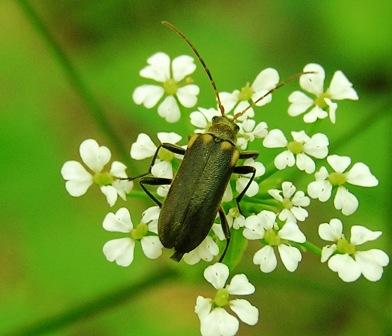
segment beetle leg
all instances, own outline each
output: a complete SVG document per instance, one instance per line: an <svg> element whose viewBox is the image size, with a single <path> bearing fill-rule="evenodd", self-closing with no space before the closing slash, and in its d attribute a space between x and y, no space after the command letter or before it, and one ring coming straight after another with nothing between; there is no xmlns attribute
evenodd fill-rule
<svg viewBox="0 0 392 336"><path fill-rule="evenodd" d="M247 190L250 186L255 177L256 171L256 170L254 167L250 166L236 166L238 167L234 167L233 172L239 174L247 174L252 173L252 176L250 177L248 182L244 189L241 192L236 198L236 200L237 206L241 214L243 215L241 208L239 203L245 194Z"/></svg>
<svg viewBox="0 0 392 336"><path fill-rule="evenodd" d="M151 173L151 170L154 165L158 155L160 149L163 148L171 152L176 154L183 155L185 154L186 149L176 145L168 143L161 143L158 147L152 159L149 169L148 173Z"/></svg>
<svg viewBox="0 0 392 336"><path fill-rule="evenodd" d="M257 157L259 154L259 152L255 151L244 151L240 153L239 159L246 159L253 158L257 158Z"/></svg>
<svg viewBox="0 0 392 336"><path fill-rule="evenodd" d="M219 214L221 222L222 229L226 239L226 245L224 250L219 260L220 263L223 259L228 249L230 241L230 229L228 224L227 219L223 210L221 206L218 211L219 211Z"/></svg>
<svg viewBox="0 0 392 336"><path fill-rule="evenodd" d="M148 196L161 208L162 204L145 186L146 185L167 185L171 184L172 180L172 179L167 178L149 177L143 177L139 182L141 187Z"/></svg>

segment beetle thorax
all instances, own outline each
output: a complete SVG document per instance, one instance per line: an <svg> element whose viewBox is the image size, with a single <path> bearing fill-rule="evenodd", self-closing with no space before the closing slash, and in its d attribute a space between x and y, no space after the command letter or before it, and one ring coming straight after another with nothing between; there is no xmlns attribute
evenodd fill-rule
<svg viewBox="0 0 392 336"><path fill-rule="evenodd" d="M237 134L239 130L239 126L233 121L224 116L215 116L212 120L212 124L208 130L207 133L209 133L215 136L215 137L230 141L234 144L236 143Z"/></svg>

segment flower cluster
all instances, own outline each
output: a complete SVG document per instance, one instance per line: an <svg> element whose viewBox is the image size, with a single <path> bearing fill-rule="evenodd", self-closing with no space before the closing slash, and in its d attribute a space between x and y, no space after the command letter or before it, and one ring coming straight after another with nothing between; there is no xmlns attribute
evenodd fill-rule
<svg viewBox="0 0 392 336"><path fill-rule="evenodd" d="M352 225L350 239L343 234L347 230L338 217L319 225L319 236L330 243L321 248L308 241L304 233L306 222L311 215L309 206L314 199L326 203L334 193L333 206L345 216L353 214L359 208L359 201L350 190L352 185L362 187L374 187L379 183L366 164L359 162L352 164L349 157L330 153L330 142L325 132L315 132L316 122L329 116L332 123L336 122L337 101L344 99L357 100L358 96L351 83L341 71L335 71L328 89L324 91L325 71L319 64L307 64L299 78L301 88L311 94L313 98L300 91L295 91L289 95L288 115L293 117L303 114L305 128L291 131L291 135L278 128L270 129L265 121L256 121L256 109L263 108L272 101L272 93L279 84L279 74L274 68L263 69L251 84L247 83L242 88L218 94L225 111L216 106L205 108L196 105L199 89L190 76L196 68L193 58L185 55L170 59L166 53L159 52L147 59L148 65L140 71L141 77L158 83L141 85L133 91L133 101L149 110L157 105L158 114L170 123L178 121L181 115L180 106L190 109L189 114L195 135L209 133L218 138L212 131L213 117L224 116L239 127L233 143L239 151L259 150L264 161L263 151L272 151L273 162L263 162L252 154L238 161L236 166L247 166L243 174L232 174L221 201L229 229L218 215L209 232L199 246L184 255L183 260L188 266L203 262L215 262L204 270L204 278L217 289L214 298L197 297L195 311L200 320L201 335L235 336L239 328L239 320L249 325L257 324L259 311L245 299L231 299L232 295L250 295L256 290L245 274L234 275L228 284L230 269L237 264L228 257L216 263L223 252L228 229L238 238L260 246L253 256L253 263L264 273L273 272L278 266L278 256L287 272L296 272L305 251L318 251L322 261L345 282L355 281L362 275L371 282L379 280L390 258L380 249L362 250L362 244L375 240L381 235L381 231L372 231L360 225ZM126 173L126 165L114 160L109 170L105 169L111 158L109 149L90 139L80 144L80 156L87 169L77 161L67 161L60 171L66 182L66 189L74 197L82 196L92 184L97 184L112 207L119 197L125 200L141 193L132 191L133 183ZM151 260L162 256L163 247L158 230L160 206L153 206L143 210L139 223L135 224L126 206L107 214L103 221L103 229L126 236L108 241L102 248L107 260L124 267L133 263L135 246L140 243L144 255ZM146 176L171 182L182 163L183 155L179 154L187 149L186 134L159 132L155 139L141 132L131 145L130 156L133 160L147 160L151 163ZM170 184L150 186L148 195L157 203L164 202L170 190ZM242 256L245 251L236 246L230 255ZM300 185L294 176L303 177L307 185ZM161 144L170 144L178 150L172 152ZM242 194L244 198L240 208L237 203ZM310 122L315 124L311 131L306 127ZM228 312L229 307L240 320Z"/></svg>

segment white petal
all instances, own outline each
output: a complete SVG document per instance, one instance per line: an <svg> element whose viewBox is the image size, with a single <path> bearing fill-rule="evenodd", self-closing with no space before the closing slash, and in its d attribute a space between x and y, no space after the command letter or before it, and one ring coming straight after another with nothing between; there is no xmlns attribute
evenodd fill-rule
<svg viewBox="0 0 392 336"><path fill-rule="evenodd" d="M263 248L256 252L253 258L253 263L257 265L260 265L260 270L265 273L267 273L271 272L276 268L277 264L277 260L273 249L271 246L268 245L263 247Z"/></svg>
<svg viewBox="0 0 392 336"><path fill-rule="evenodd" d="M281 258L284 265L288 271L293 272L297 269L298 265L302 258L300 251L296 248L288 245L282 244L281 243L278 247L279 253Z"/></svg>
<svg viewBox="0 0 392 336"><path fill-rule="evenodd" d="M222 199L223 202L228 202L232 200L233 199L233 195L232 190L230 183L229 183L226 188L223 196Z"/></svg>
<svg viewBox="0 0 392 336"><path fill-rule="evenodd" d="M236 107L234 109L234 114L242 112L246 109L248 108L248 109L242 116L238 117L237 121L244 121L248 119L249 118L253 118L255 114L253 108L251 107L249 107L249 102L247 101L240 101ZM257 104L257 106L260 106L267 102L266 101L267 97ZM269 94L269 101L271 101L271 97ZM255 101L255 98L254 100L252 95L252 100Z"/></svg>
<svg viewBox="0 0 392 336"><path fill-rule="evenodd" d="M351 227L351 235L350 242L355 245L359 245L369 241L371 241L375 240L381 236L382 232L380 231L372 231L368 229L365 227L357 225L355 225Z"/></svg>
<svg viewBox="0 0 392 336"><path fill-rule="evenodd" d="M196 127L203 129L206 129L208 125L208 121L204 114L199 111L195 111L191 113L190 114L191 124Z"/></svg>
<svg viewBox="0 0 392 336"><path fill-rule="evenodd" d="M164 94L164 88L160 86L154 85L144 85L137 87L134 91L132 97L134 102L138 105L142 105L149 109L150 108L154 107L162 97Z"/></svg>
<svg viewBox="0 0 392 336"><path fill-rule="evenodd" d="M163 143L177 144L182 138L180 135L174 132L160 132L156 134L160 142Z"/></svg>
<svg viewBox="0 0 392 336"><path fill-rule="evenodd" d="M237 299L235 300L231 300L230 303L230 307L238 316L243 322L249 325L254 325L258 322L259 312L257 308L249 303L247 300L241 299Z"/></svg>
<svg viewBox="0 0 392 336"><path fill-rule="evenodd" d="M288 99L291 104L289 107L288 112L289 116L297 116L305 112L309 107L313 105L314 101L302 92L300 91L293 91L295 92L291 93Z"/></svg>
<svg viewBox="0 0 392 336"><path fill-rule="evenodd" d="M147 257L151 259L155 259L161 256L163 247L158 237L159 236L146 236L141 239L141 243L142 249L146 257Z"/></svg>
<svg viewBox="0 0 392 336"><path fill-rule="evenodd" d="M361 271L365 278L371 281L378 281L382 276L383 271L383 267L387 266L389 262L389 258L387 254L381 250L377 249L373 249L366 251L359 251L355 253L355 258L357 262L360 267Z"/></svg>
<svg viewBox="0 0 392 336"><path fill-rule="evenodd" d="M267 127L268 129L268 127L266 123L265 122L261 122L257 124L253 131L254 136L257 138L264 138L268 133Z"/></svg>
<svg viewBox="0 0 392 336"><path fill-rule="evenodd" d="M111 186L104 186L100 187L101 191L105 196L109 205L112 206L116 203L118 196L117 190L113 186L109 185Z"/></svg>
<svg viewBox="0 0 392 336"><path fill-rule="evenodd" d="M97 142L93 139L89 139L82 142L80 146L80 155L83 161L89 168L95 172L100 172L103 168L110 160L111 155L110 151L107 147L103 146L99 146Z"/></svg>
<svg viewBox="0 0 392 336"><path fill-rule="evenodd" d="M327 91L330 95L332 99L341 100L341 99L345 99L358 100L358 96L356 92L352 87L352 84L347 78L341 71L336 71L334 74L329 87Z"/></svg>
<svg viewBox="0 0 392 336"><path fill-rule="evenodd" d="M334 205L337 210L341 210L343 214L348 216L349 215L353 214L357 209L359 204L357 198L344 187L343 186L339 186L337 190L336 195L334 201Z"/></svg>
<svg viewBox="0 0 392 336"><path fill-rule="evenodd" d="M303 131L292 131L291 134L294 140L301 143L304 143L310 140L309 136L305 133L305 131L301 130Z"/></svg>
<svg viewBox="0 0 392 336"><path fill-rule="evenodd" d="M327 117L328 115L329 114L318 106L314 106L311 110L304 115L303 119L305 123L312 123L319 119L323 119Z"/></svg>
<svg viewBox="0 0 392 336"><path fill-rule="evenodd" d="M122 178L127 178L126 169L127 167L122 163L118 161L113 161L111 166L110 173L113 177Z"/></svg>
<svg viewBox="0 0 392 336"><path fill-rule="evenodd" d="M281 130L277 129L272 129L266 136L263 141L263 143L264 147L271 148L282 148L286 146L288 142L287 142L286 138Z"/></svg>
<svg viewBox="0 0 392 336"><path fill-rule="evenodd" d="M287 167L293 167L296 161L293 153L288 150L286 150L276 156L274 160L274 165L275 165L277 169L281 170L286 168Z"/></svg>
<svg viewBox="0 0 392 336"><path fill-rule="evenodd" d="M309 206L310 202L310 198L304 195L306 194L302 191L297 191L292 199L292 202L294 206L304 207Z"/></svg>
<svg viewBox="0 0 392 336"><path fill-rule="evenodd" d="M315 177L317 181L322 180L326 180L329 176L329 174L326 168L325 167L321 167L315 174Z"/></svg>
<svg viewBox="0 0 392 336"><path fill-rule="evenodd" d="M132 144L130 154L132 158L136 160L140 160L151 157L154 155L157 148L148 135L142 133L140 134L139 134L137 139L135 143Z"/></svg>
<svg viewBox="0 0 392 336"><path fill-rule="evenodd" d="M103 222L103 228L108 231L113 232L119 232L126 233L130 232L133 228L133 225L129 211L125 208L120 208L115 214L111 212L106 215Z"/></svg>
<svg viewBox="0 0 392 336"><path fill-rule="evenodd" d="M319 234L322 239L328 241L338 241L341 237L342 239L343 231L342 223L339 219L333 218L335 219L331 219L329 223L324 223L320 224L318 231Z"/></svg>
<svg viewBox="0 0 392 336"><path fill-rule="evenodd" d="M223 288L229 275L229 270L227 266L225 264L221 263L214 263L216 264L210 266L205 269L204 274L205 279L210 283L217 289L219 289Z"/></svg>
<svg viewBox="0 0 392 336"><path fill-rule="evenodd" d="M226 113L230 112L233 108L238 102L238 96L239 92L237 91L232 92L234 93L224 92L220 92L219 95L222 105L224 106L225 112Z"/></svg>
<svg viewBox="0 0 392 336"><path fill-rule="evenodd" d="M196 68L196 66L192 57L186 55L182 55L173 59L172 64L172 68L173 76L174 80L178 82L194 72Z"/></svg>
<svg viewBox="0 0 392 336"><path fill-rule="evenodd" d="M236 274L231 280L230 284L226 287L231 295L249 295L255 292L255 288L249 281L245 274Z"/></svg>
<svg viewBox="0 0 392 336"><path fill-rule="evenodd" d="M298 168L299 169L306 172L308 174L310 174L314 172L315 170L315 164L313 160L307 155L304 153L300 153L296 155L296 164Z"/></svg>
<svg viewBox="0 0 392 336"><path fill-rule="evenodd" d="M262 239L264 235L264 228L259 216L255 215L250 215L252 216L247 217L245 221L245 228L243 232L244 237L251 240Z"/></svg>
<svg viewBox="0 0 392 336"><path fill-rule="evenodd" d="M265 210L262 210L257 216L259 220L262 225L266 230L271 229L275 226L276 219L276 215L274 212Z"/></svg>
<svg viewBox="0 0 392 336"><path fill-rule="evenodd" d="M176 94L179 101L183 106L189 108L194 106L197 102L197 95L199 94L200 90L198 86L197 85L191 84L192 85L187 85L178 89Z"/></svg>
<svg viewBox="0 0 392 336"><path fill-rule="evenodd" d="M248 197L251 197L256 196L259 190L259 186L256 181L252 181L245 193ZM245 188L249 181L249 178L243 177L239 177L236 182L236 191L239 193L241 193Z"/></svg>
<svg viewBox="0 0 392 336"><path fill-rule="evenodd" d="M117 265L125 267L130 265L132 263L134 255L134 251L135 243L132 239L128 238L119 238L121 239L116 239L108 241L103 247L103 252L108 261L112 262L115 261Z"/></svg>
<svg viewBox="0 0 392 336"><path fill-rule="evenodd" d="M331 196L332 186L330 182L325 180L319 180L321 181L317 181L311 182L308 186L307 191L310 197L314 199L318 199L322 202L326 202Z"/></svg>
<svg viewBox="0 0 392 336"><path fill-rule="evenodd" d="M352 282L358 279L361 274L361 270L359 265L353 258L346 254L335 254L330 258L328 262L328 266L332 271L337 272L339 277L346 282Z"/></svg>
<svg viewBox="0 0 392 336"><path fill-rule="evenodd" d="M327 261L330 257L336 250L337 248L336 244L331 244L333 245L328 245L323 247L321 253L321 262L323 263Z"/></svg>
<svg viewBox="0 0 392 336"><path fill-rule="evenodd" d="M378 185L378 181L376 177L372 175L367 165L364 164L360 162L359 163L355 163L352 168L348 171L346 176L348 184L349 183L355 185L366 187L372 187Z"/></svg>
<svg viewBox="0 0 392 336"><path fill-rule="evenodd" d="M180 111L177 102L173 96L167 96L163 101L158 107L158 114L166 120L167 122L172 123L177 122L180 118Z"/></svg>
<svg viewBox="0 0 392 336"><path fill-rule="evenodd" d="M156 160L156 162L151 169L151 172L153 176L161 178L167 178L172 179L173 177L173 173L172 166L171 162L166 161Z"/></svg>
<svg viewBox="0 0 392 336"><path fill-rule="evenodd" d="M282 184L282 189L283 197L286 198L291 198L294 193L295 193L296 189L292 182L284 181Z"/></svg>
<svg viewBox="0 0 392 336"><path fill-rule="evenodd" d="M149 223L152 221L158 220L160 212L160 210L159 206L153 206L148 208L143 212L141 222L148 224Z"/></svg>
<svg viewBox="0 0 392 336"><path fill-rule="evenodd" d="M323 86L325 77L325 73L323 68L320 65L316 64L308 64L304 67L303 72L313 72L315 73L301 75L300 80L300 84L301 88L317 96L323 93Z"/></svg>
<svg viewBox="0 0 392 336"><path fill-rule="evenodd" d="M161 197L166 197L169 191L170 187L170 185L162 185L157 188L157 194Z"/></svg>
<svg viewBox="0 0 392 336"><path fill-rule="evenodd" d="M333 124L335 124L336 120L336 116L337 104L335 103L331 100L327 98L324 99L324 100L328 107L328 111L330 119Z"/></svg>
<svg viewBox="0 0 392 336"><path fill-rule="evenodd" d="M295 242L302 243L306 241L306 238L299 228L297 224L290 222L288 222L284 224L284 225L280 230L278 234L282 239L290 240Z"/></svg>
<svg viewBox="0 0 392 336"><path fill-rule="evenodd" d="M233 316L228 313L225 309L221 308L216 308L211 311L211 313L204 317L201 321L201 332L202 336L233 336L237 333L239 325L238 320Z"/></svg>
<svg viewBox="0 0 392 336"><path fill-rule="evenodd" d="M299 221L304 221L308 216L308 211L300 207L295 207L295 206L290 209L295 218Z"/></svg>
<svg viewBox="0 0 392 336"><path fill-rule="evenodd" d="M330 165L335 171L339 173L343 173L351 163L351 159L349 157L345 156L333 155L331 155L327 157L327 160Z"/></svg>
<svg viewBox="0 0 392 336"><path fill-rule="evenodd" d="M147 61L149 65L142 69L139 73L142 77L155 80L159 82L163 82L170 78L170 59L168 55L162 52L158 52L150 57Z"/></svg>
<svg viewBox="0 0 392 336"><path fill-rule="evenodd" d="M312 136L304 145L304 152L309 155L319 159L324 158L326 157L328 153L328 149L329 141L326 135L325 135L321 133L317 133Z"/></svg>
<svg viewBox="0 0 392 336"><path fill-rule="evenodd" d="M252 84L252 88L257 92L258 91L264 90L268 91L275 87L278 84L279 80L279 76L278 71L272 68L266 68L259 73L256 78Z"/></svg>
<svg viewBox="0 0 392 336"><path fill-rule="evenodd" d="M212 300L209 298L205 298L201 296L198 296L196 302L195 308L195 312L198 316L200 320L204 319L210 312L212 307Z"/></svg>
<svg viewBox="0 0 392 336"><path fill-rule="evenodd" d="M93 178L79 162L75 161L66 161L62 167L61 172L63 179L68 180L66 183L66 188L68 192L69 192L71 196L77 197L81 196L86 193L87 189L90 187L93 182Z"/></svg>

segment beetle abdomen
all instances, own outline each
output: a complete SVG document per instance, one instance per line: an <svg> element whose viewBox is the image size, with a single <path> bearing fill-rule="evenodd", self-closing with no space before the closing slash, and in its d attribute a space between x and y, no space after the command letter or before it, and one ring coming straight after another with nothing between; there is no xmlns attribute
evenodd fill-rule
<svg viewBox="0 0 392 336"><path fill-rule="evenodd" d="M235 164L238 158L238 151L232 143L209 134L203 134L191 139L181 165L173 181L162 207L158 224L159 236L163 245L168 248L174 248L178 259L180 259L183 253L187 253L197 247L206 237L215 219L224 192Z"/></svg>

